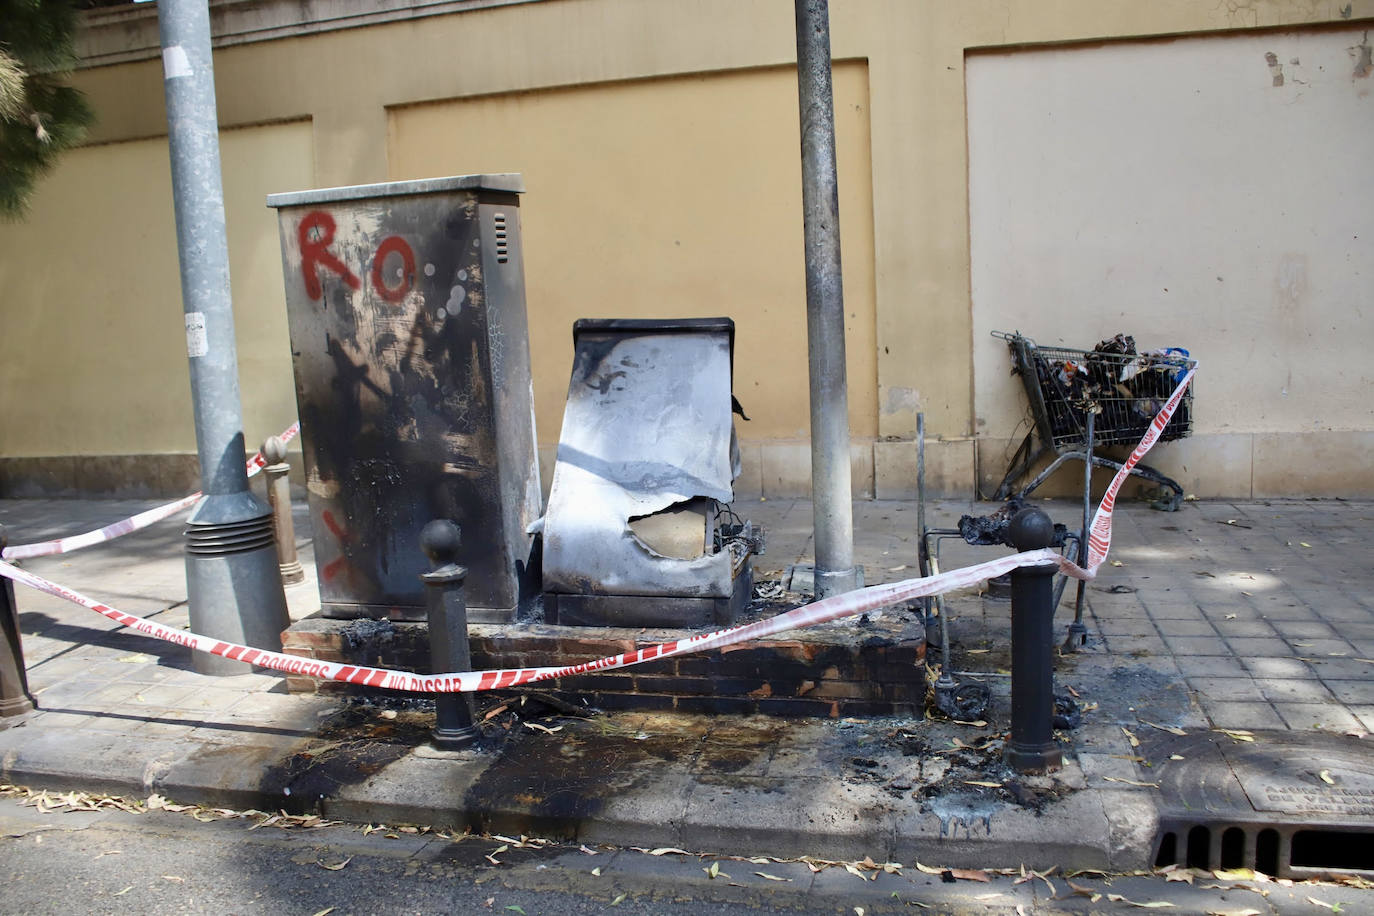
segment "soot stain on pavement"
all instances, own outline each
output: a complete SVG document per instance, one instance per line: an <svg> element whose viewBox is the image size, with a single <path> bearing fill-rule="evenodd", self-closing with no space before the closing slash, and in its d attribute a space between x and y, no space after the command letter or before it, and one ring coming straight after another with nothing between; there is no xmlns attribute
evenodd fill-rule
<svg viewBox="0 0 1374 916"><path fill-rule="evenodd" d="M421 703L411 702L386 711L387 718L378 718L378 709L362 704L349 705L324 723L316 737L264 772L260 788L269 808L283 810L291 814L318 813L322 801L335 797L342 787L363 782L429 739L433 716Z"/></svg>
<svg viewBox="0 0 1374 916"><path fill-rule="evenodd" d="M470 812L490 812L500 819L500 828L557 838L575 838L580 823L602 811L609 800L631 794L643 781L661 778L664 766L681 767L684 775L695 765L700 773L725 778L773 751L782 722L751 722L748 727L720 727L702 718L689 719L650 716L627 728L601 719L563 719L558 734L516 729L506 735L494 761L466 791L463 806ZM478 829L493 828L493 824L481 822L471 825Z"/></svg>

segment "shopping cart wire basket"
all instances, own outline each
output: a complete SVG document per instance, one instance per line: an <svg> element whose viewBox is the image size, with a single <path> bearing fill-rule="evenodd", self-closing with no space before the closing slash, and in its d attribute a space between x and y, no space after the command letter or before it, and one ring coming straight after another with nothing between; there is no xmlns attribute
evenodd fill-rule
<svg viewBox="0 0 1374 916"><path fill-rule="evenodd" d="M1090 461L1093 466L1120 469L1122 464L1095 454L1097 446L1137 444L1186 373L1197 365L1184 349L1174 348L1138 353L1132 338L1120 334L1090 350L1040 346L1018 333L992 332L1008 343L1014 362L1014 372L1021 377L1035 425L1017 450L994 498L1007 499L1013 487L1048 450L1056 451L1057 458L1016 495L1025 498L1068 459ZM1193 386L1189 387L1160 437L1161 441L1181 439L1191 433ZM1155 506L1172 512L1182 501L1181 485L1150 467L1138 464L1130 473L1173 491Z"/></svg>

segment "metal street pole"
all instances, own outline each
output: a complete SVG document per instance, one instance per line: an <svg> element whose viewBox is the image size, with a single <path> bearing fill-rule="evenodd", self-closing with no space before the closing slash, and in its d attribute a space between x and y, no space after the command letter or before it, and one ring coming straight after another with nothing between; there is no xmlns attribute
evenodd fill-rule
<svg viewBox="0 0 1374 916"><path fill-rule="evenodd" d="M270 510L248 488L230 286L208 6L208 0L159 0L158 7L182 293L199 462L204 496L188 521L186 552L190 620L193 631L220 640L280 651L282 630L290 624L277 565ZM194 666L202 674L226 675L251 672L249 664L196 652Z"/></svg>
<svg viewBox="0 0 1374 916"><path fill-rule="evenodd" d="M819 598L851 591L859 585L854 562L844 317L828 7L828 0L795 0L805 242L812 477L815 547L815 594Z"/></svg>

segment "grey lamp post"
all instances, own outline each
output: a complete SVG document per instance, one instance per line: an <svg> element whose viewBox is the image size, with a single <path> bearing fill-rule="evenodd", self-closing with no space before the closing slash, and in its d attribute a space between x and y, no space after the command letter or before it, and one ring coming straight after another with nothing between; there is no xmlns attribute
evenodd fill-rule
<svg viewBox="0 0 1374 916"><path fill-rule="evenodd" d="M275 551L270 510L248 489L230 285L207 0L159 0L158 8L183 304L203 498L189 520L185 538L190 620L193 631L220 640L280 651L280 634L289 622ZM193 665L202 674L226 675L250 672L250 664L196 652Z"/></svg>
<svg viewBox="0 0 1374 916"><path fill-rule="evenodd" d="M844 317L828 5L827 0L795 0L801 142L806 273L812 479L816 567L814 572L816 597L823 598L858 588L859 578L854 562Z"/></svg>

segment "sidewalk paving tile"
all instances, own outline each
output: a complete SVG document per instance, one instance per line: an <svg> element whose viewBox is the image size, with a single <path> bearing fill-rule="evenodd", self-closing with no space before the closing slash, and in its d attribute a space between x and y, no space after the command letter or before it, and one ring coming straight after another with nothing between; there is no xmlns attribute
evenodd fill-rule
<svg viewBox="0 0 1374 916"><path fill-rule="evenodd" d="M1228 654L1221 656L1185 656L1177 659L1181 673L1186 677L1249 678L1251 674L1238 659Z"/></svg>
<svg viewBox="0 0 1374 916"><path fill-rule="evenodd" d="M1374 705L1374 666L1371 666L1371 678L1360 680L1328 680L1324 681L1326 687L1342 702L1356 706Z"/></svg>
<svg viewBox="0 0 1374 916"><path fill-rule="evenodd" d="M1327 685L1319 681L1301 679L1265 679L1258 682L1265 699L1274 703L1316 703L1343 702Z"/></svg>
<svg viewBox="0 0 1374 916"><path fill-rule="evenodd" d="M1351 713L1337 703L1314 704L1310 703L1284 703L1276 702L1272 705L1284 721L1287 727L1294 730L1303 730L1313 728L1341 731L1360 728L1360 723Z"/></svg>
<svg viewBox="0 0 1374 916"><path fill-rule="evenodd" d="M1215 656L1223 654L1228 648L1227 642L1218 637L1194 636L1167 636L1163 637L1170 650L1176 657L1199 656Z"/></svg>
<svg viewBox="0 0 1374 916"><path fill-rule="evenodd" d="M1289 727L1268 702L1215 701L1200 697L1199 702L1214 727L1252 730L1282 728Z"/></svg>
<svg viewBox="0 0 1374 916"><path fill-rule="evenodd" d="M1256 677L1269 678L1310 678L1314 676L1313 668L1305 661L1295 657L1268 657L1236 653L1245 667Z"/></svg>
<svg viewBox="0 0 1374 916"><path fill-rule="evenodd" d="M1187 681L1190 688L1197 692L1204 701L1262 702L1266 700L1261 686L1252 679L1239 677L1190 677Z"/></svg>

